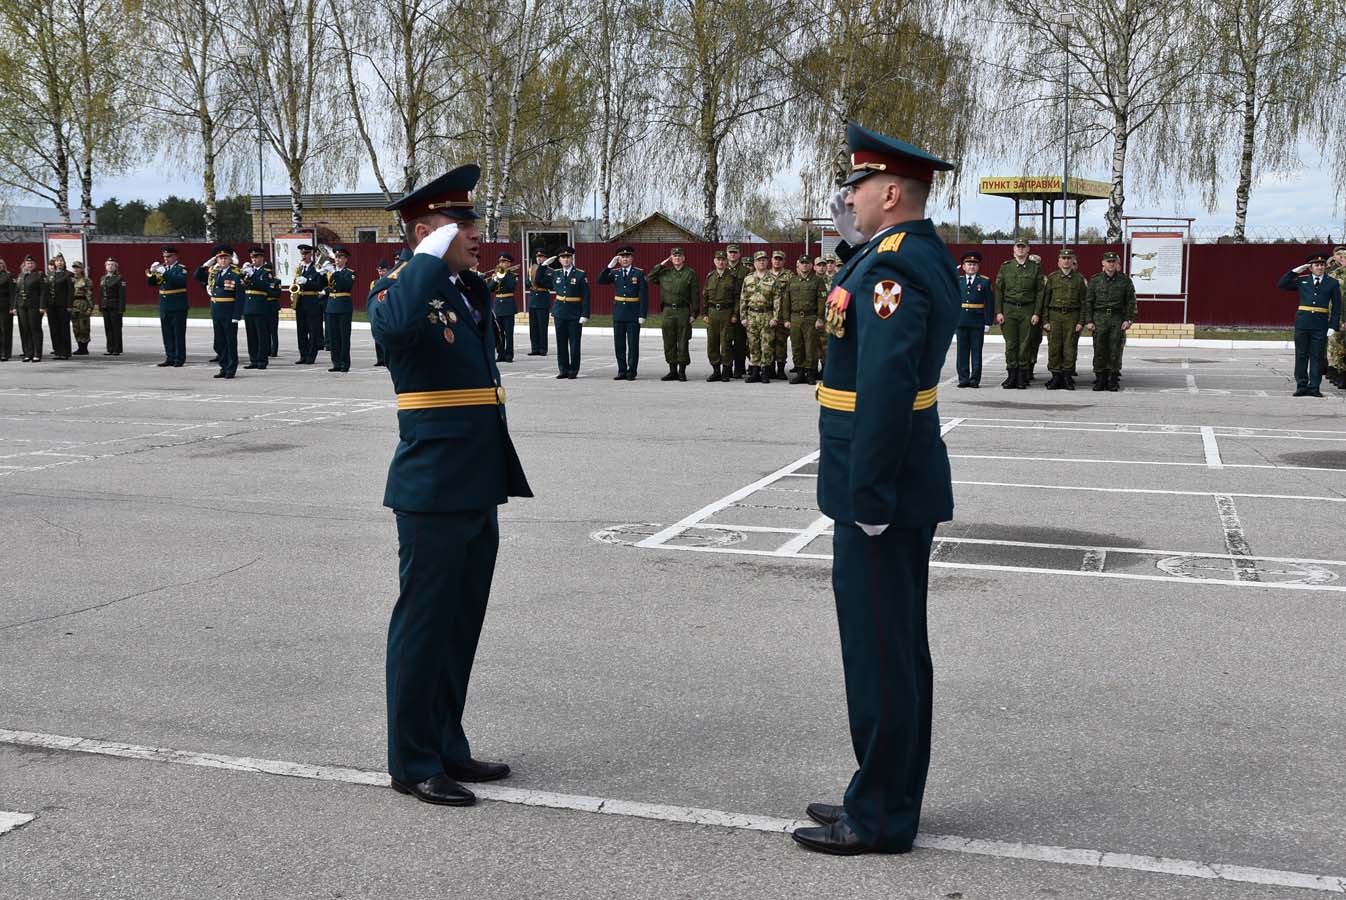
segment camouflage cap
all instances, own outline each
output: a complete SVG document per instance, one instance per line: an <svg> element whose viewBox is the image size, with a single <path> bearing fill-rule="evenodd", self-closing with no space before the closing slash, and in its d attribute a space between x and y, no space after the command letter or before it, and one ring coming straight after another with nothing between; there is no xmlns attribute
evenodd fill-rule
<svg viewBox="0 0 1346 900"><path fill-rule="evenodd" d="M1334 254L1346 252L1346 246L1336 246L1333 250Z"/></svg>
<svg viewBox="0 0 1346 900"><path fill-rule="evenodd" d="M81 260L76 260L71 264L73 268L80 269L84 269L84 264Z"/></svg>
<svg viewBox="0 0 1346 900"><path fill-rule="evenodd" d="M721 249L714 251L714 259L727 259L727 254L725 250Z"/></svg>
<svg viewBox="0 0 1346 900"><path fill-rule="evenodd" d="M738 244L728 244L725 250L729 253L740 253L740 248Z"/></svg>
<svg viewBox="0 0 1346 900"><path fill-rule="evenodd" d="M1058 254L1059 258L1072 259L1076 258L1076 252L1072 249L1066 248L1062 248Z"/></svg>
<svg viewBox="0 0 1346 900"><path fill-rule="evenodd" d="M753 257L754 261L764 260L768 260L768 255L766 251L757 251Z"/></svg>
<svg viewBox="0 0 1346 900"><path fill-rule="evenodd" d="M779 250L777 250L772 253L772 259L780 259L784 260L786 257L786 252Z"/></svg>
<svg viewBox="0 0 1346 900"><path fill-rule="evenodd" d="M815 266L825 265L828 261L826 256L819 256L815 257L813 261Z"/></svg>
<svg viewBox="0 0 1346 900"><path fill-rule="evenodd" d="M1115 251L1107 251L1102 256L1102 261L1119 261L1120 257Z"/></svg>

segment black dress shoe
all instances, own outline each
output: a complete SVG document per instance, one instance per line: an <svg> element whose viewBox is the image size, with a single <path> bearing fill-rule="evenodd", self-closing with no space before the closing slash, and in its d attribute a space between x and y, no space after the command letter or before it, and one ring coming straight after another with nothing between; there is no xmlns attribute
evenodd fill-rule
<svg viewBox="0 0 1346 900"><path fill-rule="evenodd" d="M844 806L824 803L809 803L806 809L806 813L810 819L822 825L829 825L839 820L844 813Z"/></svg>
<svg viewBox="0 0 1346 900"><path fill-rule="evenodd" d="M1319 389L1313 389L1308 391L1307 395L1311 397L1321 398L1324 396Z"/></svg>
<svg viewBox="0 0 1346 900"><path fill-rule="evenodd" d="M220 356L214 356L206 362L211 363L217 363L221 361Z"/></svg>
<svg viewBox="0 0 1346 900"><path fill-rule="evenodd" d="M444 764L445 773L448 777L460 782L484 782L500 780L510 776L510 767L506 764L470 759L453 763Z"/></svg>
<svg viewBox="0 0 1346 900"><path fill-rule="evenodd" d="M627 374L624 372L620 372L612 378L614 380L618 380L622 381L627 380Z"/></svg>
<svg viewBox="0 0 1346 900"><path fill-rule="evenodd" d="M557 380L568 379L569 377L568 373L559 373L556 377Z"/></svg>
<svg viewBox="0 0 1346 900"><path fill-rule="evenodd" d="M172 363L173 367L182 367L185 365L185 361L179 360Z"/></svg>
<svg viewBox="0 0 1346 900"><path fill-rule="evenodd" d="M156 365L159 367L169 367L175 364L172 361L166 360Z"/></svg>
<svg viewBox="0 0 1346 900"><path fill-rule="evenodd" d="M258 366L251 363L243 367L246 370L253 370L258 368Z"/></svg>
<svg viewBox="0 0 1346 900"><path fill-rule="evenodd" d="M226 376L224 372L219 372L212 376L214 378L225 378Z"/></svg>
<svg viewBox="0 0 1346 900"><path fill-rule="evenodd" d="M422 802L439 805L458 806L469 806L475 804L476 798L472 792L445 775L441 774L412 785L405 784L390 778L390 785L398 793L413 796Z"/></svg>
<svg viewBox="0 0 1346 900"><path fill-rule="evenodd" d="M845 821L841 819L829 825L796 829L792 836L795 841L809 849L834 855L859 855L868 853L895 852L900 851L883 851L865 844L860 839Z"/></svg>

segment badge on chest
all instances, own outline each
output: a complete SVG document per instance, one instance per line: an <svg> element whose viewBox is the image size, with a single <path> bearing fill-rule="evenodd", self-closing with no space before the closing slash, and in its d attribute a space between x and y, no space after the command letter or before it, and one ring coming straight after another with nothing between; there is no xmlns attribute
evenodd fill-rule
<svg viewBox="0 0 1346 900"><path fill-rule="evenodd" d="M886 320L898 310L902 297L902 286L895 281L891 280L881 280L875 283L874 291L873 304L876 315L882 320Z"/></svg>

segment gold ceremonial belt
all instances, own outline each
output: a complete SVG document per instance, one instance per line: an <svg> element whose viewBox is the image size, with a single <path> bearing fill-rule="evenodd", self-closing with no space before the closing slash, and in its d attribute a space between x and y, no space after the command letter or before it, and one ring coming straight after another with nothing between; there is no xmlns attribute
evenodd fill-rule
<svg viewBox="0 0 1346 900"><path fill-rule="evenodd" d="M299 291L300 296L317 296L322 292L314 291Z"/></svg>
<svg viewBox="0 0 1346 900"><path fill-rule="evenodd" d="M1298 311L1306 311L1316 313L1330 313L1330 308L1326 307L1304 306L1298 306Z"/></svg>
<svg viewBox="0 0 1346 900"><path fill-rule="evenodd" d="M247 290L246 294L250 296L269 296L269 293L267 291L255 290Z"/></svg>
<svg viewBox="0 0 1346 900"><path fill-rule="evenodd" d="M613 298L617 302L639 302L639 297L622 297L618 296Z"/></svg>
<svg viewBox="0 0 1346 900"><path fill-rule="evenodd" d="M186 292L186 288L172 289L162 289L161 287L160 292L161 296L164 295L184 293Z"/></svg>
<svg viewBox="0 0 1346 900"><path fill-rule="evenodd" d="M816 397L820 405L826 408L844 412L854 412L856 404L856 393L852 391L839 390L819 385L816 389ZM912 405L913 411L920 411L934 406L937 399L937 386L917 393Z"/></svg>
<svg viewBox="0 0 1346 900"><path fill-rule="evenodd" d="M964 309L984 309L986 304L972 304L964 303L960 305Z"/></svg>
<svg viewBox="0 0 1346 900"><path fill-rule="evenodd" d="M401 393L398 396L398 410L407 410L456 407L505 405L506 396L503 387Z"/></svg>
<svg viewBox="0 0 1346 900"><path fill-rule="evenodd" d="M223 296L219 297L211 296L211 301L216 303L235 302L236 298L229 296L230 297Z"/></svg>
<svg viewBox="0 0 1346 900"><path fill-rule="evenodd" d="M582 302L583 297L556 296L555 299L561 302Z"/></svg>
<svg viewBox="0 0 1346 900"><path fill-rule="evenodd" d="M508 293L498 293L494 295L497 298L513 298L514 294L512 292Z"/></svg>
<svg viewBox="0 0 1346 900"><path fill-rule="evenodd" d="M349 292L335 292L329 294L329 297L349 297L353 295Z"/></svg>

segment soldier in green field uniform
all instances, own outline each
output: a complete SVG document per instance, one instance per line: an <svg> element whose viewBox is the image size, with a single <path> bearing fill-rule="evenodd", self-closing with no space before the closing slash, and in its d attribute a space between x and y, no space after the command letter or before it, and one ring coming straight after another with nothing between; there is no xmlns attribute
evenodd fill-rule
<svg viewBox="0 0 1346 900"><path fill-rule="evenodd" d="M793 370L788 380L790 384L816 384L816 370L820 332L818 326L822 323L827 290L825 284L815 271L813 259L806 254L797 259L797 274L784 283L782 310L785 330L789 334L793 361Z"/></svg>
<svg viewBox="0 0 1346 900"><path fill-rule="evenodd" d="M94 288L92 280L86 275L84 262L76 261L72 266L72 327L77 348L72 355L89 355L88 346L91 340L91 315L95 307Z"/></svg>
<svg viewBox="0 0 1346 900"><path fill-rule="evenodd" d="M708 274L702 290L702 305L703 321L707 326L707 352L712 371L706 380L710 382L729 381L732 377L734 328L737 322L737 277L729 270L726 250L716 250L714 254L714 270Z"/></svg>
<svg viewBox="0 0 1346 900"><path fill-rule="evenodd" d="M745 383L770 383L773 367L774 330L781 318L781 301L776 279L769 272L766 251L758 251L754 257L754 272L745 278L740 294L738 316L741 323L746 323L750 364Z"/></svg>
<svg viewBox="0 0 1346 900"><path fill-rule="evenodd" d="M841 264L839 257L833 253L829 253L824 256L826 269L824 278L825 286L824 317L825 313L826 297L831 291L836 281ZM828 342L825 330L820 329L818 353L818 367L817 378L821 379L826 365L828 353Z"/></svg>
<svg viewBox="0 0 1346 900"><path fill-rule="evenodd" d="M661 377L661 381L686 381L686 369L690 362L689 346L692 322L699 313L698 280L696 272L686 264L682 248L674 247L668 258L653 267L647 275L647 282L660 286L663 346L666 362L669 366L669 373Z"/></svg>
<svg viewBox="0 0 1346 900"><path fill-rule="evenodd" d="M789 330L783 319L773 330L773 339L772 346L775 369L775 376L782 379L786 378L785 366L787 361ZM793 275L785 266L786 254L778 249L772 253L770 275L777 281L777 291L782 297Z"/></svg>
<svg viewBox="0 0 1346 900"><path fill-rule="evenodd" d="M1047 277L1045 288L1046 321L1043 326L1047 334L1049 351L1048 367L1052 375L1046 387L1050 390L1065 389L1074 391L1075 385L1071 373L1075 368L1079 335L1083 328L1080 316L1087 288L1084 278L1074 269L1075 251L1063 247L1059 254L1058 269Z"/></svg>
<svg viewBox="0 0 1346 900"><path fill-rule="evenodd" d="M1028 369L1030 362L1027 357L1032 326L1041 320L1043 280L1040 267L1028 259L1028 243L1019 239L1014 246L1014 258L1000 267L994 283L994 297L996 305L996 323L1001 326L1004 338L1007 378L1002 384L1002 388L1026 388L1028 384Z"/></svg>
<svg viewBox="0 0 1346 900"><path fill-rule="evenodd" d="M1093 334L1095 381L1093 391L1118 391L1122 354L1122 337L1137 315L1137 302L1134 286L1129 276L1120 271L1120 260L1117 252L1109 251L1103 255L1103 271L1095 275L1089 282L1083 305L1083 318L1086 328Z"/></svg>
<svg viewBox="0 0 1346 900"><path fill-rule="evenodd" d="M726 248L729 273L734 276L736 283L734 290L735 316L730 328L732 344L732 367L731 378L741 378L745 375L748 349L747 336L745 323L737 315L737 307L744 280L752 270L752 266L746 260L742 260L739 245L730 243Z"/></svg>
<svg viewBox="0 0 1346 900"><path fill-rule="evenodd" d="M1044 305L1038 312L1038 318L1036 322L1030 325L1027 348L1024 355L1027 365L1027 382L1032 383L1035 379L1035 369L1044 336L1044 327L1046 323L1045 294L1044 292ZM1030 253L1028 259L1042 270L1042 259L1040 255L1035 253ZM1044 287L1045 285L1045 271L1044 273Z"/></svg>
<svg viewBox="0 0 1346 900"><path fill-rule="evenodd" d="M1324 375L1329 382L1342 389L1346 389L1346 334L1339 330L1328 338L1327 345L1328 364ZM1327 271L1339 284L1345 297L1346 295L1346 246L1336 246L1333 252L1333 256Z"/></svg>

